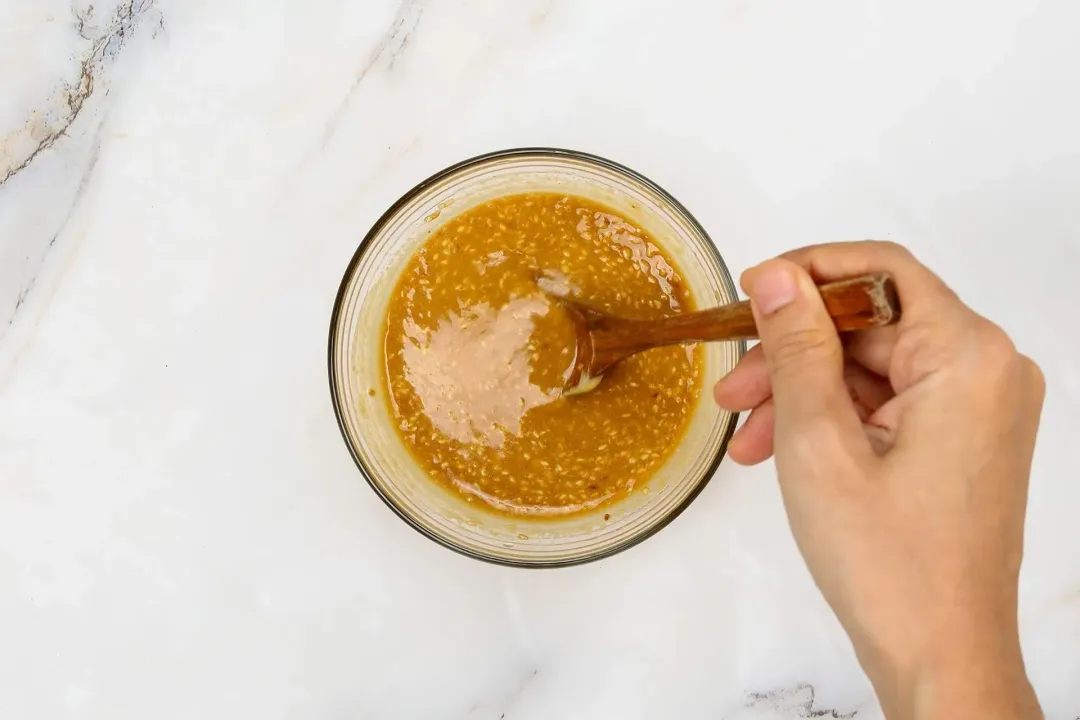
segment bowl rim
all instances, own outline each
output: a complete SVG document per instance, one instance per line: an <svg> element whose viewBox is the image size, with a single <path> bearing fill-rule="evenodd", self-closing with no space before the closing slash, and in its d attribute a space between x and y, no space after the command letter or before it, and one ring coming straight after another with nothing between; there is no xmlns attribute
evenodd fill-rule
<svg viewBox="0 0 1080 720"><path fill-rule="evenodd" d="M335 298L330 319L327 355L331 401L340 433L359 471L376 495L403 521L422 535L444 547L466 557L505 567L540 569L576 566L611 557L641 543L657 534L684 512L710 482L726 454L727 448L737 426L740 413L734 413L715 454L702 478L691 490L683 501L646 530L615 545L580 557L543 561L520 560L476 551L460 545L418 523L387 496L364 464L346 428L335 371L337 343L335 335L349 282L372 241L402 208L430 186L462 170L494 160L528 156L567 158L588 162L625 175L653 191L683 217L686 222L703 237L720 271L721 280L736 298L737 290L729 270L713 240L702 225L682 203L651 179L617 162L586 152L561 148L538 146L511 148L487 152L454 163L424 179L407 191L382 214L361 240L346 267ZM746 340L736 342L739 359L746 354Z"/></svg>

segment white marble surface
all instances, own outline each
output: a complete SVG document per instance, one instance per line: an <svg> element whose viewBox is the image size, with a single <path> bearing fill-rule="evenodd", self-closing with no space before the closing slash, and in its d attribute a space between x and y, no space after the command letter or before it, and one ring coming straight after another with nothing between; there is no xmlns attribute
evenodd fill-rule
<svg viewBox="0 0 1080 720"><path fill-rule="evenodd" d="M325 340L331 304L342 270L362 234L389 203L423 176L464 157L501 147L546 144L587 150L626 163L667 187L701 219L736 272L786 248L831 239L871 236L903 240L1043 364L1050 390L1035 463L1021 607L1024 648L1034 682L1051 720L1080 717L1080 495L1076 443L1080 425L1080 339L1076 319L1080 257L1080 4L1072 0L700 0L405 0L96 0L0 0L0 718L257 718L515 720L562 718L880 718L880 712L842 632L813 587L792 543L770 466L748 470L726 464L694 505L661 535L611 560L565 571L511 571L460 558L423 539L394 517L362 482L338 435L325 386Z"/></svg>

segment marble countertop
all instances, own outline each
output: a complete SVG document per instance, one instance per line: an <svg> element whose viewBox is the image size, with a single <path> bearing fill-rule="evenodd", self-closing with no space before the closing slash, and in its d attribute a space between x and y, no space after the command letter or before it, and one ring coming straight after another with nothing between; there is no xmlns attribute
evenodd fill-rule
<svg viewBox="0 0 1080 720"><path fill-rule="evenodd" d="M518 0L94 0L0 0L0 718L232 718L523 720L560 718L871 719L882 716L841 629L819 596L792 543L771 466L744 470L727 462L693 506L661 534L617 557L579 568L538 572L493 567L448 553L402 524L364 484L340 439L327 392L325 343L331 305L342 271L361 236L388 205L419 179L463 157L510 146L551 145L590 151L629 165L665 186L701 219L735 272L799 244L870 236L904 241L976 308L1004 326L1047 373L1049 392L1034 467L1021 602L1023 644L1030 672L1050 720L1080 717L1080 492L1076 446L1080 425L1080 283L1080 95L1078 89L1080 5L1072 0L753 0Z"/></svg>

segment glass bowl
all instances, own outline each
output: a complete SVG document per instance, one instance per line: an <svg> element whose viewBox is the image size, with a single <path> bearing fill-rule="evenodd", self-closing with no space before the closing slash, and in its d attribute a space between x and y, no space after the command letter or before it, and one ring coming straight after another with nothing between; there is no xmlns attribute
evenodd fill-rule
<svg viewBox="0 0 1080 720"><path fill-rule="evenodd" d="M679 202L649 179L612 161L578 152L543 148L524 148L496 152L469 159L441 171L410 190L380 218L359 245L344 274L332 312L328 352L330 391L340 430L358 468L381 499L409 525L443 546L477 559L513 566L552 567L588 562L623 551L659 531L691 503L715 472L735 427L738 416L720 409L708 398L710 382L731 371L745 351L745 342L704 344L701 396L678 446L652 479L620 503L559 519L506 516L471 502L428 477L400 440L387 398L383 353L386 311L393 289L406 263L423 242L448 219L494 197L525 192L555 192L584 197L612 208L658 240L675 261L700 308L737 301L736 287L716 248L703 228Z"/></svg>

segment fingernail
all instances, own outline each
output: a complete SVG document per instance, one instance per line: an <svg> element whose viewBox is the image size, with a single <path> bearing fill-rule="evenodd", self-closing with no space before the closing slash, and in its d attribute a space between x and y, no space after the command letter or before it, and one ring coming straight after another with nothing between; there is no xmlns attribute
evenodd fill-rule
<svg viewBox="0 0 1080 720"><path fill-rule="evenodd" d="M786 267L768 266L756 272L749 295L761 314L768 315L774 313L795 300L798 294L798 288L796 280Z"/></svg>

